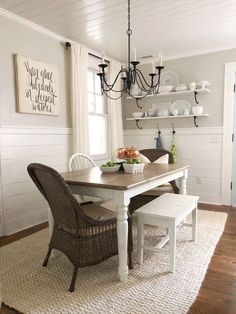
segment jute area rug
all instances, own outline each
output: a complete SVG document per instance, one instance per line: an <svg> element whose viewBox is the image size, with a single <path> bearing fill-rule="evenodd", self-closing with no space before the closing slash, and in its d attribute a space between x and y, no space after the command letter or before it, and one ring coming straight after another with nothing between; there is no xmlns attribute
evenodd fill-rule
<svg viewBox="0 0 236 314"><path fill-rule="evenodd" d="M9 306L23 313L43 313L48 314L69 313L73 314L84 313L130 313L134 314L149 313L172 313L176 314L187 313L189 308L196 298L215 247L223 231L227 216L227 214L200 210L198 223L197 240L194 244L191 240L191 228L184 227L178 230L177 235L176 274L168 273L168 243L162 251L157 253L145 252L144 261L142 269L136 262L136 250L134 254L135 267L129 274L128 283L119 282L117 272L118 258L114 257L96 266L79 269L75 293L68 292L72 271L72 264L62 255L50 259L47 269L41 266L47 250L48 238L48 229L43 230L0 249L0 281L2 285L3 302ZM151 241L159 235L163 234L162 230L149 226L146 231L146 241ZM134 229L134 243L136 247L136 233Z"/></svg>

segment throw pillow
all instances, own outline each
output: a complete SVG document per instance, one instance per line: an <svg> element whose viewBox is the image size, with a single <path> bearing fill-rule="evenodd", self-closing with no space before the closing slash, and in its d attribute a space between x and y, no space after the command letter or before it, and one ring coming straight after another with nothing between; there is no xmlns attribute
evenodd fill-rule
<svg viewBox="0 0 236 314"><path fill-rule="evenodd" d="M167 154L164 155L155 160L153 163L168 164L169 162L169 155Z"/></svg>
<svg viewBox="0 0 236 314"><path fill-rule="evenodd" d="M138 159L139 159L141 163L150 163L151 162L147 157L140 153Z"/></svg>

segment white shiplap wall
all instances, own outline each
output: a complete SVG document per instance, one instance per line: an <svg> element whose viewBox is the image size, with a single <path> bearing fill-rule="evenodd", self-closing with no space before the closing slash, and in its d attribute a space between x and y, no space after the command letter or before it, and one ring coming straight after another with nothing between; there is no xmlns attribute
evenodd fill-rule
<svg viewBox="0 0 236 314"><path fill-rule="evenodd" d="M27 165L33 162L37 162L45 164L54 168L60 172L68 170L68 162L71 151L71 138L69 129L45 128L2 127L0 129L1 175L3 202L3 208L2 213L0 208L0 216L4 216L4 234L10 234L47 220L47 215L48 205L31 180L27 172Z"/></svg>
<svg viewBox="0 0 236 314"><path fill-rule="evenodd" d="M3 224L3 220L4 222L3 215L4 215L3 210L3 202L2 185L2 178L1 161L1 136L0 139L0 237L4 235L3 229L4 231Z"/></svg>
<svg viewBox="0 0 236 314"><path fill-rule="evenodd" d="M176 129L177 161L178 163L187 164L191 166L189 173L188 184L188 193L191 194L200 195L200 201L209 203L222 204L221 191L222 152L223 128L219 127L220 128L188 128ZM157 131L152 129L137 130L124 130L124 140L126 146L134 146L138 149L151 148L155 148L155 143L154 139L157 135ZM172 129L163 129L161 135L165 149L170 150L172 135Z"/></svg>
<svg viewBox="0 0 236 314"><path fill-rule="evenodd" d="M26 170L27 165L32 162L38 162L46 164L61 172L68 170L68 160L71 153L71 129L43 128L0 127L0 163L1 167L0 178L0 235L3 235L3 215L4 217L4 234L10 234L47 220L47 212L48 208L47 204L30 179ZM183 129L176 129L177 162L191 165L188 182L188 193L199 194L202 202L216 203L221 204L221 179L222 157L222 144L223 128L188 128ZM125 145L129 146L133 145L139 149L155 147L154 137L156 137L157 131L149 129L140 130L125 130L124 135ZM171 129L162 129L162 137L165 148L169 150L171 141ZM95 162L100 165L100 160Z"/></svg>

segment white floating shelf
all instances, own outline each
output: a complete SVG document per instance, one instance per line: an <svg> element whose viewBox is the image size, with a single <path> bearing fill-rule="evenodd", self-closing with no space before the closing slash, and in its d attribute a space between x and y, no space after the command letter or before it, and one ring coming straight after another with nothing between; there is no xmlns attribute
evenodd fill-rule
<svg viewBox="0 0 236 314"><path fill-rule="evenodd" d="M168 119L185 118L193 118L193 122L195 127L199 127L198 126L196 121L198 117L207 117L210 115L208 114L200 114L198 115L185 115L169 116L151 117L133 118L128 118L125 120L135 121L136 123L137 128L142 129L141 125L140 127L139 124L140 120L147 120L164 119Z"/></svg>
<svg viewBox="0 0 236 314"><path fill-rule="evenodd" d="M126 120L134 121L137 120L147 120L164 119L170 119L183 118L187 118L192 117L190 118L197 117L207 117L210 115L208 114L201 114L197 115L184 115L168 116L151 117L134 118L127 118Z"/></svg>
<svg viewBox="0 0 236 314"><path fill-rule="evenodd" d="M202 88L202 89L189 90L176 92L164 93L155 95L151 94L144 97L146 98L147 97L155 97L172 96L172 95L174 96L190 94L193 94L195 92L200 94L203 93L210 93L210 90L206 88ZM142 99L143 96L138 96L136 97L134 98L136 99ZM133 97L129 96L128 95L127 99L134 99Z"/></svg>

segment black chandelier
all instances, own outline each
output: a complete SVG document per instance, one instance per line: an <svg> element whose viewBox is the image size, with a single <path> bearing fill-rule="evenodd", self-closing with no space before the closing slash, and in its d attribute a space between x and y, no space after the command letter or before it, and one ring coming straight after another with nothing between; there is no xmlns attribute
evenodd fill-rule
<svg viewBox="0 0 236 314"><path fill-rule="evenodd" d="M97 74L100 78L102 94L104 94L108 97L112 99L119 99L123 93L127 93L130 96L136 100L137 105L141 108L138 104L138 100L139 100L151 94L158 94L160 82L161 72L164 68L162 64L162 56L159 55L160 63L161 64L157 65L153 62L152 71L149 75L150 77L150 81L148 83L143 74L137 67L141 63L136 60L136 50L134 53L134 59L135 60L131 61L131 54L130 50L131 44L131 36L132 32L130 22L130 0L128 0L128 28L126 31L128 38L128 69L121 67L121 68L112 84L109 84L107 80L105 70L109 66L104 61L104 56L102 59L102 63L98 65L101 71ZM120 90L116 90L114 87L118 79L119 78L123 81L122 86ZM134 85L137 85L140 91L140 95L136 95L131 92ZM112 97L108 94L111 92L119 93L119 97Z"/></svg>

